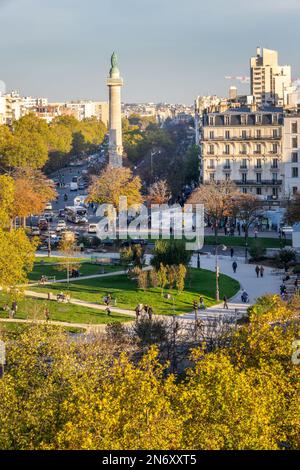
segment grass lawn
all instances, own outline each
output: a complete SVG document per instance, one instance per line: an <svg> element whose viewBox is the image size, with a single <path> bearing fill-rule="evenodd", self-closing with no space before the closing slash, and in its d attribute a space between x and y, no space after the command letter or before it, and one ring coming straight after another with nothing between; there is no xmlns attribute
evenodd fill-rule
<svg viewBox="0 0 300 470"><path fill-rule="evenodd" d="M26 297L18 302L18 310L16 318L25 319L39 319L44 320L44 309L48 306L50 313L50 320L59 321L63 321L71 323L98 324L105 324L115 322L123 322L132 320L132 317L112 313L112 317L108 317L105 312L71 304L62 304L55 301L49 301L42 299L33 299ZM7 312L2 310L3 305L6 303L6 299L4 295L0 293L0 318L8 318Z"/></svg>
<svg viewBox="0 0 300 470"><path fill-rule="evenodd" d="M50 277L54 277L58 280L67 278L67 264L60 265L60 270L56 265L51 263L63 263L63 260L59 258L45 258L43 263L40 260L38 257L34 265L33 271L28 276L30 281L39 281L43 275ZM124 270L124 267L120 266L103 266L91 263L88 259L80 260L79 269L81 275L84 276L99 274L106 273ZM74 261L78 262L78 258Z"/></svg>
<svg viewBox="0 0 300 470"><path fill-rule="evenodd" d="M162 296L160 288L150 288L145 291L137 288L135 282L128 279L126 275L120 275L107 278L89 279L70 283L69 290L67 284L61 284L35 288L31 289L40 292L49 292L56 293L57 291L70 292L72 298L95 302L103 305L103 298L107 293L111 293L112 297L117 300L117 307L133 310L139 303L151 305L155 314L179 314L193 311L193 301L203 295L207 307L216 304L215 298L215 274L207 270L190 269L186 282L186 287L184 292L177 296L177 291L164 291L171 294L172 298L168 300ZM235 295L239 288L239 283L233 279L224 275L220 275L220 299L225 295L229 298Z"/></svg>
<svg viewBox="0 0 300 470"><path fill-rule="evenodd" d="M278 238L273 238L259 237L256 239L252 237L248 239L248 246L251 247L256 242L260 243L264 248L280 248L286 246L292 246L292 240L287 240L285 241ZM234 246L245 246L245 241L244 237L220 236L218 236L217 240L217 244L223 244L229 247ZM205 245L215 245L215 236L205 236Z"/></svg>

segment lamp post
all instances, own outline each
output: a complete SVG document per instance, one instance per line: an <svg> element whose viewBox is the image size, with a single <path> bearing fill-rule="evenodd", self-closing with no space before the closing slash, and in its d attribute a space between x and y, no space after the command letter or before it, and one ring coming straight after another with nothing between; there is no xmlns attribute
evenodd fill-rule
<svg viewBox="0 0 300 470"><path fill-rule="evenodd" d="M197 269L200 269L201 265L200 260L200 250L198 250L197 253Z"/></svg>
<svg viewBox="0 0 300 470"><path fill-rule="evenodd" d="M48 256L50 259L51 255L51 240L50 227L51 229L50 224L50 223L48 220L48 251L47 249L48 253Z"/></svg>
<svg viewBox="0 0 300 470"><path fill-rule="evenodd" d="M245 262L247 262L248 256L248 243L246 240L245 247Z"/></svg>
<svg viewBox="0 0 300 470"><path fill-rule="evenodd" d="M219 273L218 254L218 249L221 248L223 252L227 250L227 246L226 246L222 244L217 246L216 245L215 256L215 261L216 265L215 269L216 273L216 300L218 301L220 300L219 283Z"/></svg>

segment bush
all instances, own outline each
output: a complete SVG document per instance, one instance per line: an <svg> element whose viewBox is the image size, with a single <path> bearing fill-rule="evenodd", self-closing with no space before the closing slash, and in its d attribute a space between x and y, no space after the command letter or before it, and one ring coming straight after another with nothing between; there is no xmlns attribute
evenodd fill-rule
<svg viewBox="0 0 300 470"><path fill-rule="evenodd" d="M296 260L296 251L291 248L285 248L281 250L280 250L279 254L275 255L275 261L280 265L284 264L282 265L286 268L287 268L289 264L290 264Z"/></svg>
<svg viewBox="0 0 300 470"><path fill-rule="evenodd" d="M251 258L254 261L259 261L263 260L266 254L266 250L259 241L257 241L250 247L249 251Z"/></svg>

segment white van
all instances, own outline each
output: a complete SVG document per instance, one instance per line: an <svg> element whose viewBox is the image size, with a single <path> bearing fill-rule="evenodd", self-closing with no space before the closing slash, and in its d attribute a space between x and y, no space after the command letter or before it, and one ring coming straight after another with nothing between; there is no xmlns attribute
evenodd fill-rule
<svg viewBox="0 0 300 470"><path fill-rule="evenodd" d="M70 185L70 191L77 191L78 189L78 183L76 182L71 182Z"/></svg>
<svg viewBox="0 0 300 470"><path fill-rule="evenodd" d="M97 234L97 224L89 224L88 229L88 233L91 234Z"/></svg>

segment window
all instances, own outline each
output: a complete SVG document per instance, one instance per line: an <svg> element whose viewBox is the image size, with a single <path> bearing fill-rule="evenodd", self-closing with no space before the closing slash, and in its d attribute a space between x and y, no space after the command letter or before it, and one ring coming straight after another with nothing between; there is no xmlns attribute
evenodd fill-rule
<svg viewBox="0 0 300 470"><path fill-rule="evenodd" d="M293 122L291 125L291 133L296 134L298 133L298 129L297 122Z"/></svg>
<svg viewBox="0 0 300 470"><path fill-rule="evenodd" d="M245 168L243 169L247 168L247 159L242 159L241 166L241 168Z"/></svg>
<svg viewBox="0 0 300 470"><path fill-rule="evenodd" d="M226 181L229 181L230 179L230 173L225 173L225 177Z"/></svg>
<svg viewBox="0 0 300 470"><path fill-rule="evenodd" d="M256 147L255 153L260 154L261 154L261 144L257 144Z"/></svg>
<svg viewBox="0 0 300 470"><path fill-rule="evenodd" d="M226 115L224 117L224 121L225 125L230 125L230 116Z"/></svg>
<svg viewBox="0 0 300 470"><path fill-rule="evenodd" d="M272 116L272 120L273 124L274 124L278 123L278 114L273 114Z"/></svg>
<svg viewBox="0 0 300 470"><path fill-rule="evenodd" d="M256 181L257 183L261 183L261 173L257 173L256 176Z"/></svg>
<svg viewBox="0 0 300 470"><path fill-rule="evenodd" d="M230 145L226 144L228 145L225 145L225 154L228 155L230 154Z"/></svg>
<svg viewBox="0 0 300 470"><path fill-rule="evenodd" d="M292 140L292 148L298 148L298 139L297 137L293 137Z"/></svg>
<svg viewBox="0 0 300 470"><path fill-rule="evenodd" d="M210 131L209 136L210 139L214 139L214 131Z"/></svg>
<svg viewBox="0 0 300 470"><path fill-rule="evenodd" d="M214 124L214 118L215 117L211 116L209 118L209 125L213 126Z"/></svg>
<svg viewBox="0 0 300 470"><path fill-rule="evenodd" d="M278 131L279 130L275 129L273 131L273 138L278 138L279 136Z"/></svg>
<svg viewBox="0 0 300 470"><path fill-rule="evenodd" d="M278 174L276 173L272 173L272 180L273 182L277 182L278 178Z"/></svg>
<svg viewBox="0 0 300 470"><path fill-rule="evenodd" d="M272 168L277 169L278 167L278 159L276 158L275 157L272 161Z"/></svg>
<svg viewBox="0 0 300 470"><path fill-rule="evenodd" d="M277 153L278 151L278 146L275 142L275 144L272 144L272 153Z"/></svg>
<svg viewBox="0 0 300 470"><path fill-rule="evenodd" d="M298 163L298 154L299 153L296 152L292 153L292 157L291 159L292 163Z"/></svg>
<svg viewBox="0 0 300 470"><path fill-rule="evenodd" d="M256 193L257 195L261 195L262 193L261 188L259 187L257 188L256 189Z"/></svg>
<svg viewBox="0 0 300 470"><path fill-rule="evenodd" d="M241 115L241 123L242 125L246 125L247 123L247 116L245 115Z"/></svg>
<svg viewBox="0 0 300 470"><path fill-rule="evenodd" d="M298 191L298 187L293 187L292 190L293 195L296 195Z"/></svg>
<svg viewBox="0 0 300 470"><path fill-rule="evenodd" d="M209 167L210 169L214 169L215 167L215 160L214 159L210 159L209 162Z"/></svg>
<svg viewBox="0 0 300 470"><path fill-rule="evenodd" d="M256 116L256 124L261 124L262 122L262 115L258 114Z"/></svg>
<svg viewBox="0 0 300 470"><path fill-rule="evenodd" d="M215 151L214 153L214 145L210 145L209 148L209 154L214 155Z"/></svg>
<svg viewBox="0 0 300 470"><path fill-rule="evenodd" d="M215 173L211 173L210 176L210 180L213 181L215 180Z"/></svg>
<svg viewBox="0 0 300 470"><path fill-rule="evenodd" d="M247 194L247 188L244 188L243 186L242 190L243 194Z"/></svg>
<svg viewBox="0 0 300 470"><path fill-rule="evenodd" d="M247 182L247 173L242 173L242 182L245 183Z"/></svg>
<svg viewBox="0 0 300 470"><path fill-rule="evenodd" d="M244 143L241 148L241 152L242 154L246 154L247 152L247 147Z"/></svg>
<svg viewBox="0 0 300 470"><path fill-rule="evenodd" d="M229 169L230 167L230 159L226 159L225 162L225 166L224 164L225 168L225 169Z"/></svg>
<svg viewBox="0 0 300 470"><path fill-rule="evenodd" d="M230 139L230 131L225 131L225 139Z"/></svg>
<svg viewBox="0 0 300 470"><path fill-rule="evenodd" d="M297 176L298 178L298 167L292 167L292 177L296 178Z"/></svg>
<svg viewBox="0 0 300 470"><path fill-rule="evenodd" d="M260 139L261 137L261 130L257 130L256 133L256 137Z"/></svg>
<svg viewBox="0 0 300 470"><path fill-rule="evenodd" d="M242 138L245 139L247 138L247 131L246 130L242 130Z"/></svg>
<svg viewBox="0 0 300 470"><path fill-rule="evenodd" d="M261 161L261 159L257 159L256 162L256 168L262 168Z"/></svg>

